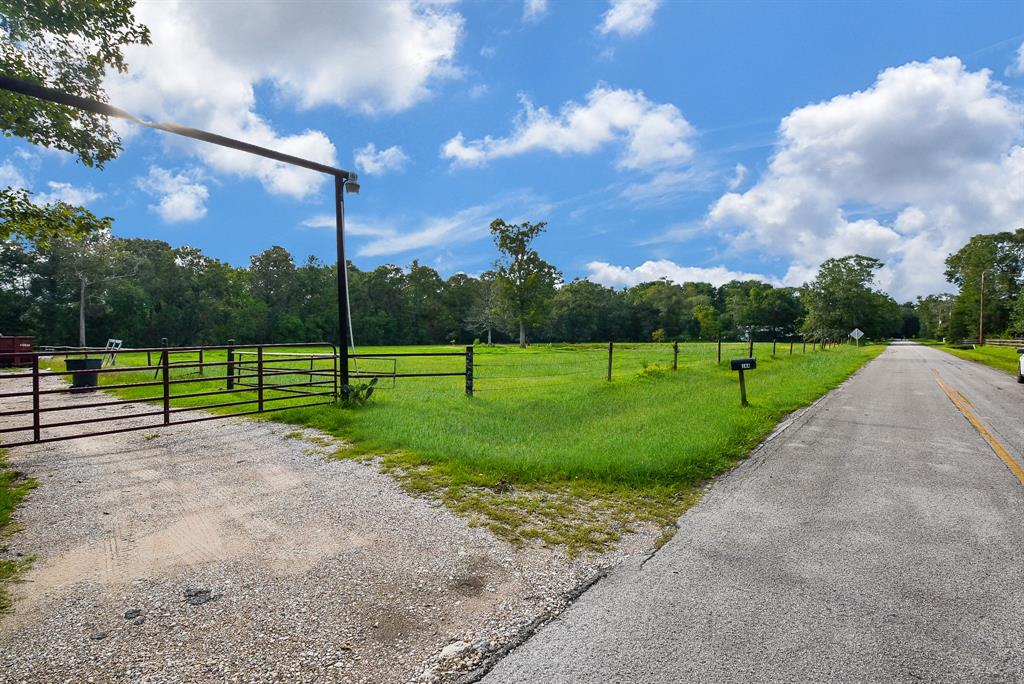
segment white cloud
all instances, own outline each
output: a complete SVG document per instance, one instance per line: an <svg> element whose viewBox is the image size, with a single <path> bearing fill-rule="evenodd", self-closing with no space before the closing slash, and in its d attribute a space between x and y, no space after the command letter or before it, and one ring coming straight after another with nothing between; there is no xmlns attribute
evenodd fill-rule
<svg viewBox="0 0 1024 684"><path fill-rule="evenodd" d="M601 34L606 35L613 32L623 36L633 36L638 35L648 29L653 24L653 15L661 3L661 0L610 0L610 7L602 16L602 23L598 26L598 30Z"/></svg>
<svg viewBox="0 0 1024 684"><path fill-rule="evenodd" d="M47 185L50 191L38 193L33 200L41 204L61 202L74 206L84 206L102 197L102 193L95 191L91 186L77 187L69 183L63 182L49 181Z"/></svg>
<svg viewBox="0 0 1024 684"><path fill-rule="evenodd" d="M445 246L458 242L467 242L485 237L488 233L488 226L495 216L495 207L491 205L479 205L458 211L450 216L429 218L413 231L402 232L392 228L386 229L374 239L357 249L357 255L369 257L391 255L431 247Z"/></svg>
<svg viewBox="0 0 1024 684"><path fill-rule="evenodd" d="M360 221L346 218L345 227L345 236L372 236L379 237L396 235L396 231L392 227L364 223ZM301 222L301 226L313 228L326 228L332 230L336 229L336 218L334 214L319 214Z"/></svg>
<svg viewBox="0 0 1024 684"><path fill-rule="evenodd" d="M748 174L748 169L743 163L737 163L735 167L733 176L728 183L728 188L731 192L737 190L744 182Z"/></svg>
<svg viewBox="0 0 1024 684"><path fill-rule="evenodd" d="M524 0L523 7L523 21L528 22L537 22L545 16L548 10L548 0Z"/></svg>
<svg viewBox="0 0 1024 684"><path fill-rule="evenodd" d="M1015 60L1012 64L1008 66L1005 73L1009 76L1024 76L1024 42L1019 47L1016 53Z"/></svg>
<svg viewBox="0 0 1024 684"><path fill-rule="evenodd" d="M745 193L726 193L710 208L710 223L741 228L735 244L793 257L793 273L804 273L824 259L856 252L877 257L889 264L885 275L894 295L901 299L947 288L942 260L974 234L1020 227L1024 213L1024 110L986 70L969 72L957 58L910 63L883 71L871 88L798 109L783 119L776 151L765 174Z"/></svg>
<svg viewBox="0 0 1024 684"><path fill-rule="evenodd" d="M399 146L393 146L379 151L372 142L365 146L355 151L355 164L358 169L370 175L381 175L390 171L402 171L410 160Z"/></svg>
<svg viewBox="0 0 1024 684"><path fill-rule="evenodd" d="M159 198L157 203L149 205L149 209L155 212L166 222L171 223L197 220L206 216L207 210L205 204L209 194L207 186L203 183L204 177L202 172L196 169L191 169L175 173L161 167L151 166L147 176L136 180L138 187L153 196Z"/></svg>
<svg viewBox="0 0 1024 684"><path fill-rule="evenodd" d="M111 76L106 85L112 102L136 114L203 128L327 164L336 164L336 148L323 132L315 130L281 133L257 111L255 85L269 83L286 103L302 109L332 104L373 114L406 110L430 95L433 84L459 73L453 62L463 23L462 17L445 5L410 0L372 3L272 2L249 3L241 13L234 3L167 1L140 2L135 8L136 17L152 30L153 45L126 48L129 73ZM270 192L301 198L316 193L326 179L323 175L211 145L184 143L184 149L198 155L215 170L259 179Z"/></svg>
<svg viewBox="0 0 1024 684"><path fill-rule="evenodd" d="M477 84L471 87L468 92L468 97L471 99L478 99L488 93L489 89L488 84Z"/></svg>
<svg viewBox="0 0 1024 684"><path fill-rule="evenodd" d="M27 188L28 182L18 168L9 160L5 160L0 166L0 187Z"/></svg>
<svg viewBox="0 0 1024 684"><path fill-rule="evenodd" d="M778 279L760 274L733 271L723 266L705 267L684 266L667 259L646 261L636 267L614 265L603 261L592 261L587 264L587 279L609 287L632 286L645 282L655 281L664 278L676 283L691 282L708 282L715 286L719 286L734 280L757 280L778 284Z"/></svg>
<svg viewBox="0 0 1024 684"><path fill-rule="evenodd" d="M548 150L562 155L592 153L613 142L620 142L625 146L617 164L621 169L651 171L680 164L692 158L694 151L690 142L696 131L674 105L653 103L640 91L630 91L597 86L587 96L587 103L582 105L571 101L565 104L557 115L552 115L545 107L535 108L526 97L521 98L524 109L517 118L513 132L508 137L496 138L489 136L480 139L467 141L461 131L442 146L442 156L460 165L479 166L495 159L516 156L536 150Z"/></svg>

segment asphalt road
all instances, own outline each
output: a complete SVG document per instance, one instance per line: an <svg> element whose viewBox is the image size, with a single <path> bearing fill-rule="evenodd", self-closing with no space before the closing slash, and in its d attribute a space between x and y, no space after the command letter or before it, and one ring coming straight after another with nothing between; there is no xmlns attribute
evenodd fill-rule
<svg viewBox="0 0 1024 684"><path fill-rule="evenodd" d="M1024 388L1011 376L917 345L893 345L840 388L809 409L734 472L717 483L701 503L682 517L678 535L644 564L621 567L499 663L483 681L489 683L774 682L1024 682L1024 485L956 404L970 412L995 443L1020 464L1024 450Z"/></svg>

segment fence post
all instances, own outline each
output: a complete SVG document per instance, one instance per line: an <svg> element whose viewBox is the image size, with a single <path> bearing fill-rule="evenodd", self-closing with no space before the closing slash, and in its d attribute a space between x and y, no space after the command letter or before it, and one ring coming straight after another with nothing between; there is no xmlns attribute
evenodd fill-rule
<svg viewBox="0 0 1024 684"><path fill-rule="evenodd" d="M39 361L38 355L33 354L32 376L33 391L33 439L37 442L41 439L40 402Z"/></svg>
<svg viewBox="0 0 1024 684"><path fill-rule="evenodd" d="M777 340L773 338L772 357L776 357L776 348Z"/></svg>
<svg viewBox="0 0 1024 684"><path fill-rule="evenodd" d="M203 366L204 362L204 351L202 347L200 347L199 352L199 375L202 376L204 375L204 370L205 370Z"/></svg>
<svg viewBox="0 0 1024 684"><path fill-rule="evenodd" d="M163 419L164 425L170 425L170 406L169 367L169 352L165 349L162 353L161 362L163 397Z"/></svg>
<svg viewBox="0 0 1024 684"><path fill-rule="evenodd" d="M227 374L226 387L229 391L234 388L234 353L233 346L236 340L232 339L228 339L226 376Z"/></svg>
<svg viewBox="0 0 1024 684"><path fill-rule="evenodd" d="M465 392L468 397L473 397L474 386L474 347L471 345L467 345L465 352Z"/></svg>
<svg viewBox="0 0 1024 684"><path fill-rule="evenodd" d="M790 347L789 354L792 355L793 353L794 341L792 338L790 341Z"/></svg>
<svg viewBox="0 0 1024 684"><path fill-rule="evenodd" d="M264 407L264 390L263 367L263 346L259 345L257 348L257 369L258 377L257 381L258 399L258 411L263 413Z"/></svg>
<svg viewBox="0 0 1024 684"><path fill-rule="evenodd" d="M675 341L673 344L673 371L678 370L678 362L679 346L679 342Z"/></svg>
<svg viewBox="0 0 1024 684"><path fill-rule="evenodd" d="M608 382L612 380L613 348L614 343L610 341L608 348L608 359L607 378Z"/></svg>
<svg viewBox="0 0 1024 684"><path fill-rule="evenodd" d="M719 335L717 342L717 364L721 366L721 362L722 344L721 337Z"/></svg>

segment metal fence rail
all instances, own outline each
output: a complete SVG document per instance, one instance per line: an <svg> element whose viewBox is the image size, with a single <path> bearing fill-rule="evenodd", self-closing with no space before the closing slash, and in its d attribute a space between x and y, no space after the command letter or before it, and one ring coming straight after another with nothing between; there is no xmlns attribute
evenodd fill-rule
<svg viewBox="0 0 1024 684"><path fill-rule="evenodd" d="M13 441L3 441L0 446L10 447L111 434L334 403L338 396L338 355L335 346L325 343L282 343L278 344L126 349L117 350L120 359L147 358L145 364L58 370L46 366L72 360L103 358L97 350L67 349L17 354L31 359L30 369L0 374L0 401L8 400L16 406L0 411L0 437L11 434ZM98 416L91 409L132 405L133 412ZM125 390L132 396L111 399L112 394L91 395L97 390ZM199 361L171 360L172 354L198 353ZM49 378L70 379L72 384L44 388ZM226 361L206 361L209 352L225 352ZM199 417L187 413L197 411L207 411L233 409ZM11 388L12 383L30 381L31 389ZM117 427L117 421L133 421L146 418L156 419ZM110 423L116 426L98 430L71 429L94 425L105 427ZM238 354L255 356L254 362L236 360ZM331 349L331 353L319 353L313 348ZM214 375L199 374L212 367ZM96 395L97 401L83 400ZM5 360L0 353L0 366Z"/></svg>

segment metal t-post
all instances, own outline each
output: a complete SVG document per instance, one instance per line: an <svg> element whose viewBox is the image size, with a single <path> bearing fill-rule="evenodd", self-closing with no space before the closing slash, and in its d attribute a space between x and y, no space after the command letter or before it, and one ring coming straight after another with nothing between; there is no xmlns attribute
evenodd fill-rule
<svg viewBox="0 0 1024 684"><path fill-rule="evenodd" d="M347 266L344 247L344 179L339 175L334 176L335 184L336 212L336 242L338 270L337 275L337 284L339 327L339 361L340 383L343 388L350 384L349 371L349 336L347 310L348 297L346 271Z"/></svg>

